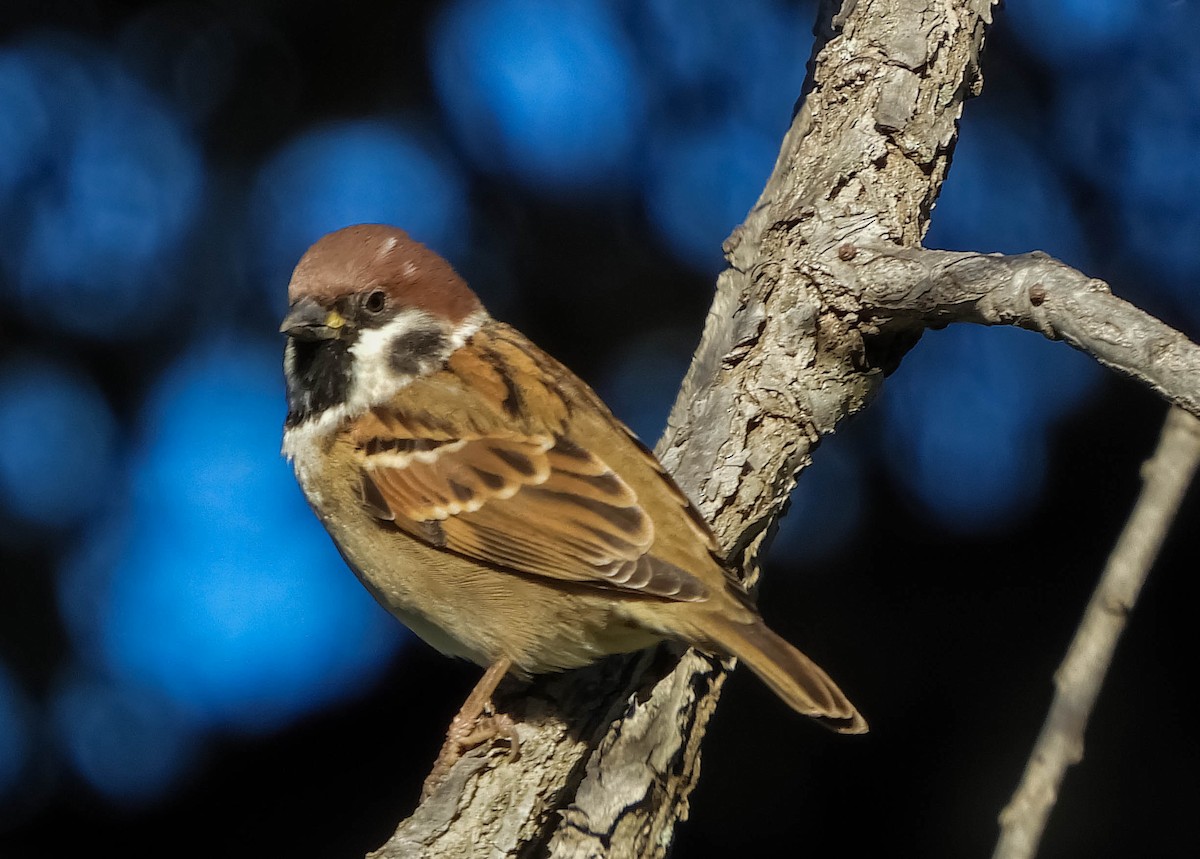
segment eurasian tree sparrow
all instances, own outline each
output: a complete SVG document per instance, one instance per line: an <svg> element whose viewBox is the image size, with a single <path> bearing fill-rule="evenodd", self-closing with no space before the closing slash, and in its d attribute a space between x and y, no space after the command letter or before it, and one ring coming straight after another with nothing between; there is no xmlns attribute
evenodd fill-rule
<svg viewBox="0 0 1200 859"><path fill-rule="evenodd" d="M489 667L458 724L461 742L505 673L527 676L583 666L609 654L635 651L668 638L744 662L791 707L841 733L864 733L867 723L822 669L766 627L745 591L727 571L710 527L654 457L579 378L516 331L491 317L446 260L393 227L360 224L324 236L302 256L289 285L290 309L283 323L288 410L282 447L309 502L350 566L379 602L436 649Z"/></svg>

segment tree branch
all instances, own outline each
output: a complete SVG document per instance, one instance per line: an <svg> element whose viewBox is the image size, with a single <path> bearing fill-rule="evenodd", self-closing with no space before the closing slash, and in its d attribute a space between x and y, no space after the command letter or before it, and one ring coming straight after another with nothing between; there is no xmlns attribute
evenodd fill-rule
<svg viewBox="0 0 1200 859"><path fill-rule="evenodd" d="M1108 285L1039 252L1011 256L887 247L860 247L845 245L831 267L841 287L856 298L884 329L940 327L952 322L1015 325L1067 343L1097 359L1101 363L1141 382L1171 403L1200 417L1200 347L1156 318L1112 294Z"/></svg>
<svg viewBox="0 0 1200 859"><path fill-rule="evenodd" d="M1082 760L1085 729L1127 619L1200 462L1200 421L1179 409L1170 410L1156 451L1143 467L1144 487L1097 586L1066 656L1055 675L1056 694L1016 792L1000 816L1002 832L992 859L1032 859L1068 767Z"/></svg>

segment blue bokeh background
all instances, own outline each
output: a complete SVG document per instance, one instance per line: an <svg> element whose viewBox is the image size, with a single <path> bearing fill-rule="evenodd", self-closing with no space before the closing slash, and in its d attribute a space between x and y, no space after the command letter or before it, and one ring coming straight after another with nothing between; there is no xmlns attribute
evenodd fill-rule
<svg viewBox="0 0 1200 859"><path fill-rule="evenodd" d="M726 237L758 197L804 81L816 4L807 0L460 0L355 4L344 11L310 3L82 3L0 8L0 693L0 857L51 856L65 828L89 826L88 849L152 856L163 833L206 827L179 855L285 850L292 856L357 855L383 841L437 748L437 733L475 672L432 655L378 608L341 562L277 454L283 409L277 325L292 264L320 234L363 220L398 224L451 259L494 310L576 368L647 441L659 435L700 328ZM1136 463L1151 444L1162 406L1066 347L1018 330L954 327L926 335L887 383L876 407L819 448L774 542L764 599L768 617L791 637L811 642L875 715L874 746L806 746L790 766L817 768L803 786L784 779L737 836L737 848L770 856L795 803L809 802L807 829L837 829L848 790L896 820L933 817L922 856L980 852L1037 721L1050 670L1136 486ZM968 105L951 171L926 240L930 247L1008 252L1042 249L1097 276L1194 337L1200 318L1200 5L1162 0L1013 0L989 41L985 97ZM787 737L793 723L740 677L710 760L716 783L697 794L698 810L716 812L745 778L736 760L768 754L736 727L740 718L777 720L762 736ZM1106 800L1130 818L1139 777L1169 783L1200 756L1195 747L1131 773L1108 761L1130 789ZM1117 832L1089 825L1086 836L1051 835L1047 855L1117 855ZM733 838L695 812L679 848L684 855L727 855ZM1187 703L1152 689L1155 669L1128 667L1166 724ZM954 765L974 738L1003 731L1013 746ZM1101 793L1083 786L1076 813L1109 820ZM1158 810L1133 835L1144 852L1170 812ZM1159 631L1128 646L1161 667ZM1151 631L1171 624L1150 593ZM1137 720L1115 706L1114 738ZM305 817L317 831L297 835L289 821ZM946 764L904 755L933 748ZM977 788L964 787L963 768L981 772ZM920 768L919 789L894 775ZM949 709L969 726L953 734Z"/></svg>

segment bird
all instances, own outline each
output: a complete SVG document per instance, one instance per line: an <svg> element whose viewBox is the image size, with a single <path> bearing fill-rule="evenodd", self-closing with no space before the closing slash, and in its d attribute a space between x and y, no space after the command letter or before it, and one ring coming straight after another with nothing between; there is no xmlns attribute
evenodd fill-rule
<svg viewBox="0 0 1200 859"><path fill-rule="evenodd" d="M301 256L288 285L289 308L282 323L287 406L282 448L308 501L350 568L378 601L418 636L446 655L464 658L488 669L451 726L443 756L470 747L491 708L490 699L499 681L509 673L520 679L582 667L611 654L634 652L668 639L744 663L791 708L840 733L864 733L868 724L829 676L810 659L766 626L747 591L733 574L708 523L656 458L579 377L512 327L491 317L470 287L445 259L397 227L361 223L324 235Z"/></svg>

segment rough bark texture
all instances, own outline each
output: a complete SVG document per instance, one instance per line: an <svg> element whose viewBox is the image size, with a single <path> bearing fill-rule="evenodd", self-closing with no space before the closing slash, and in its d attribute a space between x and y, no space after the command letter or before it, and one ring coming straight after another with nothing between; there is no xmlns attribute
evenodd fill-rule
<svg viewBox="0 0 1200 859"><path fill-rule="evenodd" d="M871 249L847 247L843 252L851 261L835 269L843 288L869 308L882 327L898 330L941 326L953 321L1013 325L1038 332L1053 340L1062 340L1097 359L1100 363L1134 378L1173 404L1200 416L1200 348L1181 333L1111 293L1109 286L1041 253L1010 255L966 253L888 247Z"/></svg>
<svg viewBox="0 0 1200 859"><path fill-rule="evenodd" d="M1154 334L1132 333L1126 350L1099 317L1084 325L1083 312L1108 313L1112 308L1087 298L1078 309L1059 304L1059 289L1046 286L1046 299L1037 307L1030 282L1007 299L986 285L981 268L964 278L964 261L994 258L921 251L919 244L946 171L963 103L981 87L978 63L992 0L851 0L822 14L806 97L785 137L776 167L754 209L725 245L729 267L721 276L702 338L657 453L711 521L729 553L753 580L762 543L820 438L867 404L924 327L957 319L1023 325L1066 340L1116 367L1140 368L1144 379L1195 411L1185 367L1196 363L1196 347L1179 345L1182 364L1164 360ZM480 749L460 761L447 781L405 821L374 857L664 857L699 773L699 745L729 667L692 651L678 657L664 648L542 680L525 689L503 688L496 705L515 720L523 754L511 761L502 749Z"/></svg>

